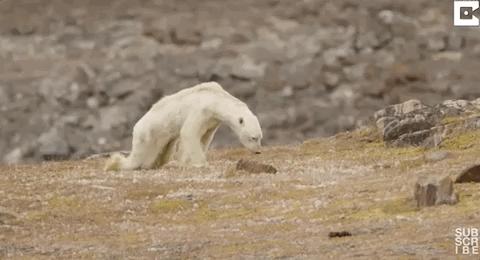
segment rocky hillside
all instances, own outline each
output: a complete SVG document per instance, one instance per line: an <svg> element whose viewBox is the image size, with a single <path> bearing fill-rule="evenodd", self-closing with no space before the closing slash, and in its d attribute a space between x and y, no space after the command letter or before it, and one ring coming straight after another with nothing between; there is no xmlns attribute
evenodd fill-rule
<svg viewBox="0 0 480 260"><path fill-rule="evenodd" d="M125 259L244 258L257 259L286 258L375 259L379 258L406 259L421 258L449 259L455 257L455 229L461 227L478 227L480 194L479 189L480 174L478 167L464 175L465 170L480 163L480 110L470 102L462 101L450 102L427 109L416 100L377 112L378 124L352 132L341 133L329 138L314 139L295 146L266 147L261 155L253 155L242 149L215 150L209 154L210 165L205 168L181 168L173 162L162 169L143 171L102 172L104 159L42 163L38 165L0 166L0 257L26 258L120 258ZM418 207L419 202L414 200L414 190L418 178L444 178L456 180L448 205ZM435 122L434 127L448 129L436 145L412 146L406 140L419 141L417 131L436 133L426 122ZM442 114L446 110L462 112L457 116ZM266 164L258 166L249 161Z"/></svg>
<svg viewBox="0 0 480 260"><path fill-rule="evenodd" d="M326 136L361 125L375 111L388 105L405 101L414 97L430 105L452 98L472 99L479 96L477 67L480 50L478 29L453 29L450 2L433 0L373 1L340 0L336 1L306 0L301 1L257 0L185 0L180 2L171 0L74 0L66 2L61 0L2 0L0 4L0 137L0 159L9 163L57 158L77 158L88 154L129 148L131 128L136 120L159 98L202 81L216 80L232 93L247 102L258 115L265 132L265 144L287 144L314 137ZM214 143L218 146L236 144L226 131L220 131Z"/></svg>

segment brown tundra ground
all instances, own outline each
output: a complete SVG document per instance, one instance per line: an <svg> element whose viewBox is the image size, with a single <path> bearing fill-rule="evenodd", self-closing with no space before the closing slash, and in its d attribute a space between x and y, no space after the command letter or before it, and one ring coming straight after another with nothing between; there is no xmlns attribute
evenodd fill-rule
<svg viewBox="0 0 480 260"><path fill-rule="evenodd" d="M438 259L455 258L454 243L454 229L458 227L480 227L479 184L455 184L460 200L458 204L417 209L412 199L414 183L419 176L449 174L453 176L469 166L480 162L480 132L463 133L446 140L440 148L450 152L451 156L439 162L428 162L424 156L433 151L420 148L387 148L368 129L324 139L312 140L296 146L266 147L261 155L252 155L242 149L210 151L209 157L210 165L205 168L191 169L181 168L172 164L159 170L108 172L102 170L104 159L77 161L54 162L35 165L0 166L0 257L33 258L167 259L206 258L268 259L272 258L331 259L357 258L366 259ZM234 171L234 164L243 157L273 165L280 171L276 174L250 174ZM328 238L331 231L349 231L353 236L340 238Z"/></svg>

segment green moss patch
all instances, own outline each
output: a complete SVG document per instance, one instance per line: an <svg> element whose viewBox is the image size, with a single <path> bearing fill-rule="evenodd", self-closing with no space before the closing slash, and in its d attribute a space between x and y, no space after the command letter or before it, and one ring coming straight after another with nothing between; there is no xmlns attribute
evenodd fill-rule
<svg viewBox="0 0 480 260"><path fill-rule="evenodd" d="M161 214L178 213L176 212L187 210L192 208L194 203L188 200L178 199L160 199L152 202L149 207L149 211L153 213L154 214Z"/></svg>
<svg viewBox="0 0 480 260"><path fill-rule="evenodd" d="M453 135L445 140L444 140L440 146L442 148L452 150L463 150L471 148L471 147L480 145L480 130L476 130L474 131L466 132L455 135Z"/></svg>

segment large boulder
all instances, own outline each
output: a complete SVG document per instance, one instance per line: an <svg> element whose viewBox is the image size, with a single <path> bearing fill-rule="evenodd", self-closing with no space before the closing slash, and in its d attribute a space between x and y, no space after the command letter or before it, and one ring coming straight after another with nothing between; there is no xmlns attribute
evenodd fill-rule
<svg viewBox="0 0 480 260"><path fill-rule="evenodd" d="M377 128L381 132L384 142L388 145L400 147L413 145L413 146L436 147L444 140L449 130L456 129L463 130L480 128L480 107L477 100L473 101L459 100L448 100L436 106L428 106L417 100L410 100L403 103L390 106L375 113L374 118Z"/></svg>
<svg viewBox="0 0 480 260"><path fill-rule="evenodd" d="M453 182L449 176L437 177L439 176L430 176L428 177L423 177L419 178L415 185L414 197L416 201L418 207L435 206L435 205L448 204L450 205L458 203L458 194L454 193Z"/></svg>

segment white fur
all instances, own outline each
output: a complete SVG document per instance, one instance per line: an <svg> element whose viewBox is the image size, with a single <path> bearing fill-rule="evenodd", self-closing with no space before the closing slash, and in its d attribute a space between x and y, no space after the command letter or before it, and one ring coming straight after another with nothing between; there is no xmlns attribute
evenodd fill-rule
<svg viewBox="0 0 480 260"><path fill-rule="evenodd" d="M217 82L207 82L180 91L175 94L162 98L135 124L133 131L132 150L128 158L118 154L112 156L105 166L105 170L117 170L148 169L160 167L169 161L173 155L177 156L183 165L203 166L207 164L206 153L218 127L222 123L226 124L236 135L244 146L250 150L256 152L261 148L262 131L257 118L249 109L247 105L224 90Z"/></svg>

